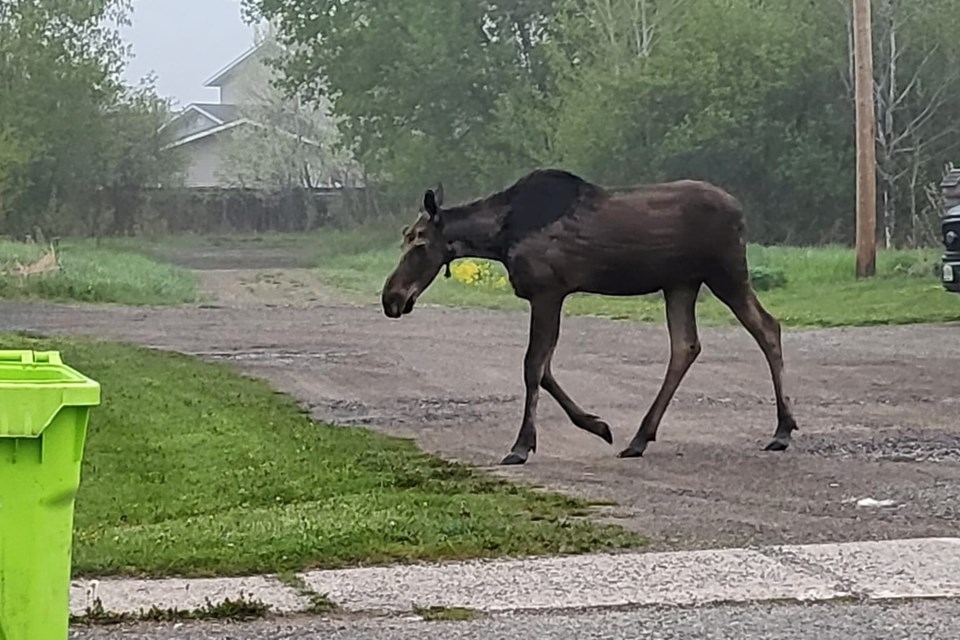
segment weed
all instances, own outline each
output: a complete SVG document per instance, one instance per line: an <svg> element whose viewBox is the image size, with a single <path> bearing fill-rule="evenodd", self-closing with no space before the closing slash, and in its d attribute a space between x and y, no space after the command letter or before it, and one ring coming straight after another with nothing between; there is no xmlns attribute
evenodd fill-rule
<svg viewBox="0 0 960 640"><path fill-rule="evenodd" d="M300 576L290 572L284 572L278 575L279 580L297 591L300 596L309 600L310 604L305 612L317 615L325 615L335 612L338 608L335 602L330 599L328 594L321 594L314 591Z"/></svg>
<svg viewBox="0 0 960 640"><path fill-rule="evenodd" d="M270 613L270 606L257 600L247 599L242 592L237 600L228 598L215 604L208 600L203 607L189 611L172 608L164 609L155 606L135 613L116 613L105 610L99 597L80 615L71 615L70 622L73 625L101 626L123 624L134 622L166 622L211 620L241 622L263 618Z"/></svg>
<svg viewBox="0 0 960 640"><path fill-rule="evenodd" d="M469 621L477 619L481 614L477 611L472 609L460 607L443 607L436 606L432 607L415 607L413 612L426 621Z"/></svg>

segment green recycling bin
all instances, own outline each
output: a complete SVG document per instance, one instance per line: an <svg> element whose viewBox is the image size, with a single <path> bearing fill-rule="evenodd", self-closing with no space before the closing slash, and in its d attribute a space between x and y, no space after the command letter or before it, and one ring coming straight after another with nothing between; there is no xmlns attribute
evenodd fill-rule
<svg viewBox="0 0 960 640"><path fill-rule="evenodd" d="M100 384L62 363L59 352L0 351L0 640L66 640L69 632L69 600L72 559L72 537L75 495L79 486L81 464L90 408L100 404Z"/></svg>

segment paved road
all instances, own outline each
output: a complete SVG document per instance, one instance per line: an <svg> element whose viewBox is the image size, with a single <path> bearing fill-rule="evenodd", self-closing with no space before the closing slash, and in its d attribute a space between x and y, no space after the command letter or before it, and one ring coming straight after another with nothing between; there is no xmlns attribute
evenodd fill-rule
<svg viewBox="0 0 960 640"><path fill-rule="evenodd" d="M569 612L557 615L502 615L466 622L426 622L410 620L296 621L270 621L241 625L210 624L149 626L120 628L78 629L73 637L79 640L310 640L318 638L325 640L489 640L547 638L562 640L633 640L739 640L748 639L781 640L947 640L960 637L960 601L924 601L864 605L860 604L774 605L688 609L645 609L630 611Z"/></svg>

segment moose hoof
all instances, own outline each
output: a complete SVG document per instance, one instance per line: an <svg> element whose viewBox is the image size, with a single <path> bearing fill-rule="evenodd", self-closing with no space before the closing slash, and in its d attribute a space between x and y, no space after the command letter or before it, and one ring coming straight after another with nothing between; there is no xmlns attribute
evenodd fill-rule
<svg viewBox="0 0 960 640"><path fill-rule="evenodd" d="M618 458L637 458L642 457L649 443L652 439L635 438L626 449L625 449L618 454Z"/></svg>
<svg viewBox="0 0 960 640"><path fill-rule="evenodd" d="M767 445L764 449L764 451L771 452L782 452L787 450L790 444L790 439L782 437L777 437Z"/></svg>
<svg viewBox="0 0 960 640"><path fill-rule="evenodd" d="M527 455L525 454L522 455L516 452L512 452L502 460L500 464L506 466L519 465L523 465L527 460Z"/></svg>
<svg viewBox="0 0 960 640"><path fill-rule="evenodd" d="M618 454L617 458L639 458L643 456L645 448L645 444L642 448L631 446L625 449Z"/></svg>
<svg viewBox="0 0 960 640"><path fill-rule="evenodd" d="M599 437L609 444L613 445L613 434L608 424L597 416L593 415L587 415L580 425L581 428Z"/></svg>

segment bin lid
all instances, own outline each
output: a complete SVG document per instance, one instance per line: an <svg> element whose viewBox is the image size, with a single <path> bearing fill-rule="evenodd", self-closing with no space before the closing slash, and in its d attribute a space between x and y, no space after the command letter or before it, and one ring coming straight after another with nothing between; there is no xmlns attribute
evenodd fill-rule
<svg viewBox="0 0 960 640"><path fill-rule="evenodd" d="M63 407L78 406L96 406L100 404L101 389L98 383L63 363L59 351L39 352L27 350L0 350L0 438L38 438Z"/></svg>

